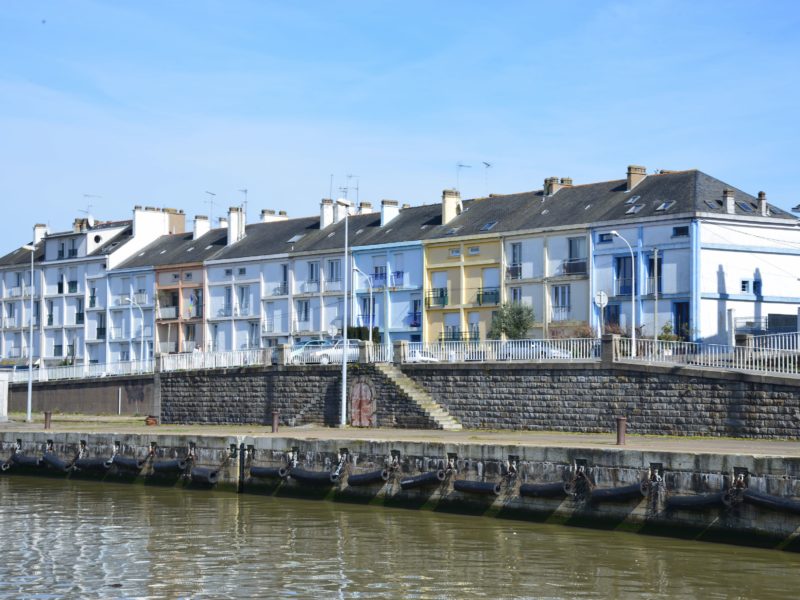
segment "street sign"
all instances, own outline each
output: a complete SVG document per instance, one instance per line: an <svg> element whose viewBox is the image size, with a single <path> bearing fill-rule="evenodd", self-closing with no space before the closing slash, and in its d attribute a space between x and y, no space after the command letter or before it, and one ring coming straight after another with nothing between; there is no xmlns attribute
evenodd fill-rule
<svg viewBox="0 0 800 600"><path fill-rule="evenodd" d="M605 291L600 291L595 294L594 298L594 302L597 307L601 309L605 308L608 303L608 296Z"/></svg>

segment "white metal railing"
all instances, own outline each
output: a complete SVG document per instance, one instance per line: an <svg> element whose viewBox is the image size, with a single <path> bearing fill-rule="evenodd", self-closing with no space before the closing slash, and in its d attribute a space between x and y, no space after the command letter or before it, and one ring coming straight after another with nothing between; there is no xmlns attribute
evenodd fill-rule
<svg viewBox="0 0 800 600"><path fill-rule="evenodd" d="M369 350L367 358L369 363L388 363L393 361L394 355L394 349L392 344L373 344Z"/></svg>
<svg viewBox="0 0 800 600"><path fill-rule="evenodd" d="M573 361L600 360L600 340L593 338L581 338L577 339L537 339L515 340L449 341L430 343L414 342L408 344L406 354L403 358L403 362L452 362L475 361Z"/></svg>
<svg viewBox="0 0 800 600"><path fill-rule="evenodd" d="M264 364L264 352L259 349L242 350L221 352L191 352L161 356L161 371L167 371L208 369L236 367L241 366L252 366Z"/></svg>
<svg viewBox="0 0 800 600"><path fill-rule="evenodd" d="M338 292L343 290L343 283L340 279L338 280L326 280L324 286L325 292Z"/></svg>
<svg viewBox="0 0 800 600"><path fill-rule="evenodd" d="M110 330L110 338L112 341L123 340L128 339L130 336L125 328L119 327L112 327Z"/></svg>
<svg viewBox="0 0 800 600"><path fill-rule="evenodd" d="M793 348L746 346L735 346L673 341L636 340L637 357L631 357L631 339L621 337L616 351L618 358L650 363L674 364L704 368L800 375L800 350Z"/></svg>
<svg viewBox="0 0 800 600"><path fill-rule="evenodd" d="M176 319L178 314L178 306L163 306L159 307L158 314L159 319Z"/></svg>
<svg viewBox="0 0 800 600"><path fill-rule="evenodd" d="M154 360L136 360L113 363L106 363L71 365L33 369L33 381L42 382L54 380L69 379L96 378L101 377L147 373L152 373L154 369ZM28 381L29 373L27 369L17 369L12 373L11 381L16 383Z"/></svg>
<svg viewBox="0 0 800 600"><path fill-rule="evenodd" d="M159 342L159 352L163 354L177 352L177 342L171 342Z"/></svg>
<svg viewBox="0 0 800 600"><path fill-rule="evenodd" d="M795 351L800 351L800 332L793 332L789 333L783 333L754 336L750 339L753 347L761 349Z"/></svg>

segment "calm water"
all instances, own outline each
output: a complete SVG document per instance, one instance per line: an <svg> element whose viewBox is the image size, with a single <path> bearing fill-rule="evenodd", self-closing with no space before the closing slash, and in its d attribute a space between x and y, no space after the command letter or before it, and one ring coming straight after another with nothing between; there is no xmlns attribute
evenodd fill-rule
<svg viewBox="0 0 800 600"><path fill-rule="evenodd" d="M800 593L800 556L794 554L493 519L254 496L111 484L68 482L0 476L0 598L549 598L797 598Z"/></svg>

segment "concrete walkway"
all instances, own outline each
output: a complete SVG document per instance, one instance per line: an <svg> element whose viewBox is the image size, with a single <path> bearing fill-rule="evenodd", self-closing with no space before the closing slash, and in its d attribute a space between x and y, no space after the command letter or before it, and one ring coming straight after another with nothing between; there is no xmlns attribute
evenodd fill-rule
<svg viewBox="0 0 800 600"><path fill-rule="evenodd" d="M281 427L278 434L272 434L269 427L257 425L226 426L192 425L171 425L145 426L143 417L80 415L53 415L50 431L54 433L67 432L95 433L204 435L239 435L304 439L347 440L372 440L376 441L461 443L494 445L584 448L623 448L616 445L615 433L589 434L554 432L463 430L459 431L437 431L433 430L338 428L312 426L294 427ZM735 454L788 457L800 457L800 441L664 436L628 435L624 449L692 453ZM0 423L0 432L44 431L42 414L34 415L34 423L26 423L23 414L11 414L7 423Z"/></svg>

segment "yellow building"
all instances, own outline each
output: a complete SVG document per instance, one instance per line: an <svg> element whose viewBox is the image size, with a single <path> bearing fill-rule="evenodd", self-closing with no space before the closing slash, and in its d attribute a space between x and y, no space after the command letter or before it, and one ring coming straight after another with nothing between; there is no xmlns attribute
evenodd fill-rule
<svg viewBox="0 0 800 600"><path fill-rule="evenodd" d="M492 216L496 204L484 199L473 200L465 210L457 190L446 190L443 195L442 208L442 225L432 232L429 239L423 241L425 278L424 335L426 342L485 339L491 325L493 314L504 300L501 272L503 246L499 234L492 232L498 220Z"/></svg>

